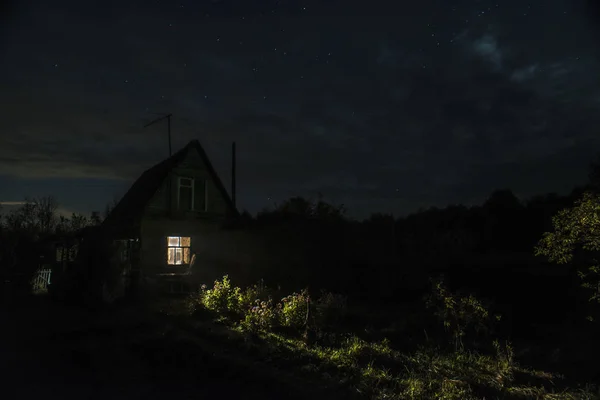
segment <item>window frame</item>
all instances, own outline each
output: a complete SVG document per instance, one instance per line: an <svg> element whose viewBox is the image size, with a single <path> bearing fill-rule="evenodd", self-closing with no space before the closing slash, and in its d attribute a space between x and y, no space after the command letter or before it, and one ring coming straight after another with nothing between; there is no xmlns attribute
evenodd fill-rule
<svg viewBox="0 0 600 400"><path fill-rule="evenodd" d="M166 245L167 249L166 260L168 266L186 266L190 265L191 261L191 236L166 236ZM181 258L181 263L177 264L177 249L182 249L180 250ZM184 246L182 243L182 238L187 238L189 242L189 246ZM170 259L169 254L172 248L174 249L173 256L173 263L170 263ZM177 245L171 245L171 239L177 239ZM185 249L188 249L187 256L188 254L188 259L185 263Z"/></svg>
<svg viewBox="0 0 600 400"><path fill-rule="evenodd" d="M181 188L183 187L191 189L191 201L189 210L182 210L185 211L196 211L194 205L195 207L195 178L190 177L178 176L177 197L177 209L181 211ZM182 184L183 179L192 182L188 185Z"/></svg>

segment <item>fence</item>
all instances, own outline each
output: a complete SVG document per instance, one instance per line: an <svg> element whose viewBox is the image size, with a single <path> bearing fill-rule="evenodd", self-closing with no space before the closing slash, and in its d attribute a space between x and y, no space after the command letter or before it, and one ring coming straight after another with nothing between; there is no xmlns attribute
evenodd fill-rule
<svg viewBox="0 0 600 400"><path fill-rule="evenodd" d="M40 268L36 273L32 281L32 289L33 293L44 293L48 291L48 286L51 282L51 277L52 271L48 268Z"/></svg>

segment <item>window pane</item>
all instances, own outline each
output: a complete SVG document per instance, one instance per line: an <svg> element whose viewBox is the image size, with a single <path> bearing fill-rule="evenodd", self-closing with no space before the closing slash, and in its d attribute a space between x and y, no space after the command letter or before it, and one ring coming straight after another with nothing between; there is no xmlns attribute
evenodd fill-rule
<svg viewBox="0 0 600 400"><path fill-rule="evenodd" d="M167 259L168 257L168 265L175 265L175 248L168 248Z"/></svg>
<svg viewBox="0 0 600 400"><path fill-rule="evenodd" d="M184 247L190 247L191 245L191 238L189 237L181 237L181 246Z"/></svg>
<svg viewBox="0 0 600 400"><path fill-rule="evenodd" d="M191 187L193 184L193 183L192 179L188 178L181 178L180 181L180 185L183 186Z"/></svg>
<svg viewBox="0 0 600 400"><path fill-rule="evenodd" d="M206 181L204 180L196 179L194 183L195 192L194 195L194 209L197 211L206 211Z"/></svg>
<svg viewBox="0 0 600 400"><path fill-rule="evenodd" d="M182 263L182 249L180 248L175 248L175 265L181 265Z"/></svg>
<svg viewBox="0 0 600 400"><path fill-rule="evenodd" d="M168 246L179 246L180 240L180 238L178 237L169 237L167 238Z"/></svg>
<svg viewBox="0 0 600 400"><path fill-rule="evenodd" d="M182 210L192 210L192 201L193 189L190 187L180 187L179 190L179 208Z"/></svg>
<svg viewBox="0 0 600 400"><path fill-rule="evenodd" d="M183 250L183 264L189 264L190 260L190 248L188 247L184 247Z"/></svg>

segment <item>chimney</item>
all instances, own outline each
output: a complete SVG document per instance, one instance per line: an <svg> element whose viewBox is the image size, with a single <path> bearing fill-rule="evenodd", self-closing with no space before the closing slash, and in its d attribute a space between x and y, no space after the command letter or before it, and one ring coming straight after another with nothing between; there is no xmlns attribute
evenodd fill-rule
<svg viewBox="0 0 600 400"><path fill-rule="evenodd" d="M231 174L232 172L231 181L231 193L232 201L235 208L236 206L236 143L232 141L232 159Z"/></svg>

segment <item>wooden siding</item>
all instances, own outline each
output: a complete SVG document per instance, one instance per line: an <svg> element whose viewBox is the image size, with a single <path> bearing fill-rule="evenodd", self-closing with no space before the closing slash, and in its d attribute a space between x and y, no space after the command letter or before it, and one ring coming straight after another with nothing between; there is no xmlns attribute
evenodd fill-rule
<svg viewBox="0 0 600 400"><path fill-rule="evenodd" d="M159 217L166 216L168 212L168 198L169 192L168 188L170 183L170 192L172 208L172 214L173 218L196 219L199 217L226 217L227 211L227 201L217 187L215 183L211 178L197 151L191 149L184 160L172 170L167 179L162 183L157 191L150 200L144 215ZM182 212L178 210L178 177L185 177L206 182L205 189L207 194L201 193L195 193L195 196L206 196L206 206L204 210L195 210L191 212Z"/></svg>

